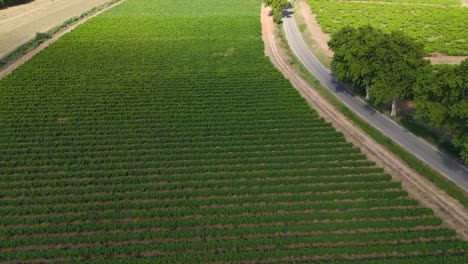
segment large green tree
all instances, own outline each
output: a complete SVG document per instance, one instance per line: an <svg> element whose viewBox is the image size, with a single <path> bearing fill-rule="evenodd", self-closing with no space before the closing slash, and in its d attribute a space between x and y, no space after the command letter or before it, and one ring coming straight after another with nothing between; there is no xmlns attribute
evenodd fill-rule
<svg viewBox="0 0 468 264"><path fill-rule="evenodd" d="M460 65L452 66L438 67L436 71L431 67L427 67L426 74L420 76L414 88L415 97L415 101L417 109L416 116L425 120L430 124L435 126L445 128L447 135L451 137L453 145L457 146L461 148L461 156L465 163L468 164L468 60L464 60Z"/></svg>
<svg viewBox="0 0 468 264"><path fill-rule="evenodd" d="M371 100L378 104L385 104L392 101L392 108L391 115L396 116L396 103L399 98L409 97L419 71L427 62L423 59L424 53L424 46L398 31L393 32L389 34L369 26L364 26L357 29L350 27L346 27L332 35L332 37L328 44L335 54L332 60L332 70L337 78L343 80L350 82L355 86L364 88L366 92L366 99Z"/></svg>
<svg viewBox="0 0 468 264"><path fill-rule="evenodd" d="M271 7L273 12L273 19L275 23L281 23L282 17L282 9L286 8L290 5L289 4L288 0L263 0L263 3L267 6Z"/></svg>
<svg viewBox="0 0 468 264"><path fill-rule="evenodd" d="M372 100L378 104L385 104L392 101L391 116L396 116L396 104L398 99L403 98L411 98L414 85L415 85L417 78L421 71L429 62L424 59L424 46L399 31L395 31L390 34L385 34L386 36L380 46L375 59L378 62L376 66L376 79L375 77L369 91L372 95Z"/></svg>
<svg viewBox="0 0 468 264"><path fill-rule="evenodd" d="M374 58L376 57L375 51L376 52L382 40L382 32L369 26L365 26L358 29L348 26L332 35L332 37L328 44L335 54L331 64L332 70L337 78L343 80L351 82L354 85L358 87L365 87L366 99L370 99L369 91L369 87L375 77L377 72Z"/></svg>

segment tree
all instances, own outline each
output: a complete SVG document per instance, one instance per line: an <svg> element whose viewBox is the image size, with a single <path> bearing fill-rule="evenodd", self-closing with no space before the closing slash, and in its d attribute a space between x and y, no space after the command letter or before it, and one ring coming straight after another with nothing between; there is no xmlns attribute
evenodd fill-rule
<svg viewBox="0 0 468 264"><path fill-rule="evenodd" d="M431 67L426 67L425 74L420 75L414 89L415 97L415 101L417 109L416 116L425 120L431 125L446 128L447 134L451 139L453 145L461 148L461 156L465 163L468 164L468 60L465 59L459 66L439 66L436 71Z"/></svg>
<svg viewBox="0 0 468 264"><path fill-rule="evenodd" d="M376 67L376 76L373 80L372 85L369 90L373 97L373 101L378 104L385 104L392 101L391 116L396 116L397 111L396 104L398 99L403 98L411 98L414 85L420 72L429 62L423 59L424 55L424 46L399 31L394 31L384 39L379 48L375 59L378 63Z"/></svg>
<svg viewBox="0 0 468 264"><path fill-rule="evenodd" d="M262 0L266 7L267 6L271 7L273 12L273 19L275 23L281 23L282 17L282 11L283 9L288 7L289 6L289 2L286 0Z"/></svg>
<svg viewBox="0 0 468 264"><path fill-rule="evenodd" d="M392 101L392 108L391 115L396 116L396 103L399 98L410 97L418 72L427 62L423 59L424 53L424 46L398 31L393 32L389 34L369 26L364 26L357 29L350 27L345 27L333 35L328 44L335 54L332 60L332 71L338 79L351 82L356 87L364 87L366 94L366 99L371 100L378 104L385 104Z"/></svg>
<svg viewBox="0 0 468 264"><path fill-rule="evenodd" d="M351 26L347 26L334 34L328 44L335 54L331 64L332 70L337 78L343 80L351 82L355 86L360 87L364 87L366 95L366 99L370 100L369 88L372 81L376 76L376 60L375 62L376 53L384 36L383 32L370 26L365 26L361 27L357 30Z"/></svg>

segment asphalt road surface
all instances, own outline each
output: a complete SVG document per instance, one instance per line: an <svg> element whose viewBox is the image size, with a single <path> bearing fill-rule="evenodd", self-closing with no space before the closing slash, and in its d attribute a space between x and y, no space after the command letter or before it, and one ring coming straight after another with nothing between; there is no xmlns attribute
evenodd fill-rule
<svg viewBox="0 0 468 264"><path fill-rule="evenodd" d="M313 74L320 83L330 91L342 102L350 109L378 130L418 158L466 191L468 191L468 169L453 158L439 150L424 140L416 136L398 124L369 105L363 100L345 89L343 85L335 79L331 72L323 66L308 48L301 36L290 10L283 11L283 25L287 41L291 49L304 66Z"/></svg>

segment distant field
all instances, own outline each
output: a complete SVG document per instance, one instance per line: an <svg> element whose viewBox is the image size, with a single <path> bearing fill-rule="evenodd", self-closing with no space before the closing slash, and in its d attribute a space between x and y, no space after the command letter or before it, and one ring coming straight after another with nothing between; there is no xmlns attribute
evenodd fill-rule
<svg viewBox="0 0 468 264"><path fill-rule="evenodd" d="M468 18L468 8L461 7L460 2L458 2L458 6L441 6L410 4L411 5L387 4L375 3L376 1L357 2L347 1L307 0L311 7L313 12L317 15L317 19L324 32L328 33L332 33L347 25L352 25L356 27L363 25L368 24L386 31L401 30L420 41L425 43L428 55L432 53L443 53L449 55L468 55L468 30L466 30ZM411 1L407 0L403 2L426 3L432 3L437 2L431 0ZM445 4L455 4L450 1L436 1ZM387 2L399 2L399 0L391 0Z"/></svg>
<svg viewBox="0 0 468 264"><path fill-rule="evenodd" d="M129 263L284 262L321 260L336 263L465 263L468 258L468 242L457 239L454 230L447 229L433 213L408 196L399 183L363 155L328 123L323 121L264 55L259 16L260 0L160 0L128 0L121 5L85 23L50 46L0 82L0 262L23 263L76 262L83 263Z"/></svg>

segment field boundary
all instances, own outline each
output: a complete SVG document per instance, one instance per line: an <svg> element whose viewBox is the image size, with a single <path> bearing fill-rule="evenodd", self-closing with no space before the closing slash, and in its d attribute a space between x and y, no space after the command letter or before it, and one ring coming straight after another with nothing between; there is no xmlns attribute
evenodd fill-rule
<svg viewBox="0 0 468 264"><path fill-rule="evenodd" d="M46 48L51 44L80 25L93 18L124 2L126 0L114 0L94 8L87 12L86 12L79 16L71 18L48 32L42 33L46 35L42 40L33 39L17 47L11 52L0 59L4 64L3 68L0 69L0 79L5 77L17 68L28 61L38 53Z"/></svg>
<svg viewBox="0 0 468 264"><path fill-rule="evenodd" d="M268 17L268 9L262 7L262 25L263 37L265 44L265 52L272 62L284 75L313 108L326 120L330 122L338 131L343 133L348 140L360 147L363 153L367 155L370 160L374 161L379 165L385 168L396 180L401 181L404 188L409 194L413 198L417 200L427 207L432 209L438 217L443 219L445 225L456 230L458 235L461 239L468 240L468 228L465 223L468 221L468 212L464 206L458 201L451 197L437 186L426 178L420 175L406 164L403 160L383 146L361 129L360 124L355 124L335 106L325 98L316 87L318 84L311 85L298 71L290 60L290 56L287 52L287 45L277 36L280 29L276 29L273 33L267 29L272 27L264 24L272 23L271 18Z"/></svg>

